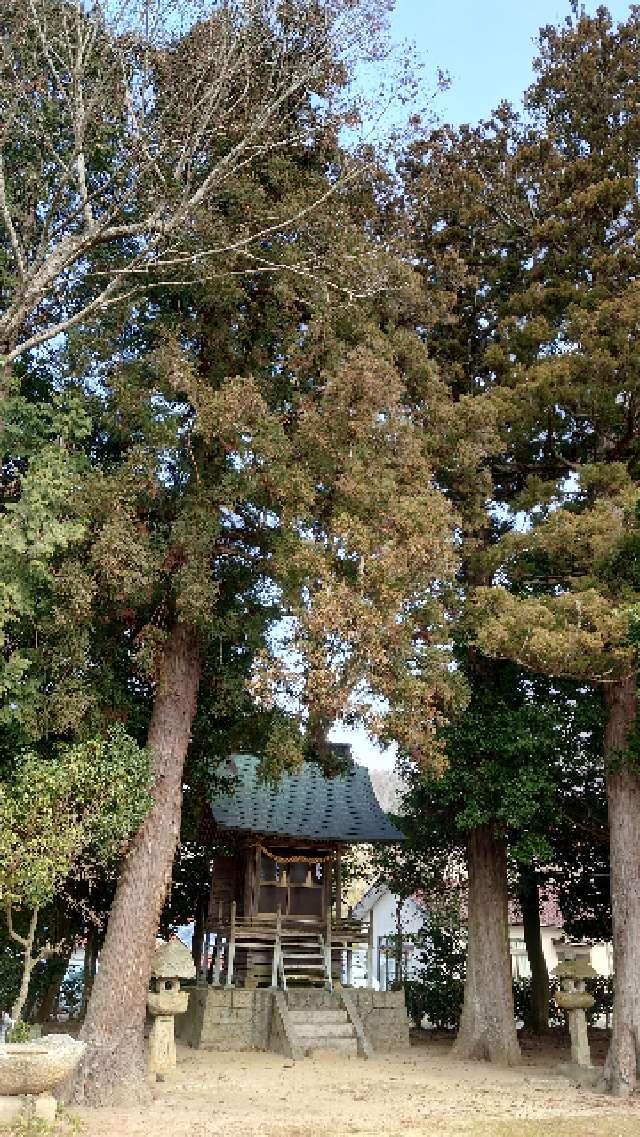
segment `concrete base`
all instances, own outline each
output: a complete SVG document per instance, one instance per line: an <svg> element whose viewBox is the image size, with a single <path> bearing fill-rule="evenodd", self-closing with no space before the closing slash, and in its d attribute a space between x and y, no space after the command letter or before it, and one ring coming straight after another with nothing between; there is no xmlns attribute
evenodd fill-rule
<svg viewBox="0 0 640 1137"><path fill-rule="evenodd" d="M0 1096L0 1129L9 1126L19 1121L35 1119L50 1125L55 1119L57 1110L57 1100L50 1094L13 1096Z"/></svg>
<svg viewBox="0 0 640 1137"><path fill-rule="evenodd" d="M577 1084L584 1087L604 1090L604 1084L603 1069L591 1066L585 1067L572 1062L560 1064L557 1068L557 1072L568 1079Z"/></svg>
<svg viewBox="0 0 640 1137"><path fill-rule="evenodd" d="M191 988L187 1013L176 1018L176 1032L179 1039L192 1047L225 1050L281 1050L276 1044L278 1022L273 1007L276 992L269 988L252 990L210 986ZM347 988L348 993L355 1003L367 1038L375 1054L407 1050L409 1046L409 1027L403 991L376 992L359 988ZM291 1011L333 1009L342 1007L339 994L316 988L291 988L285 997Z"/></svg>

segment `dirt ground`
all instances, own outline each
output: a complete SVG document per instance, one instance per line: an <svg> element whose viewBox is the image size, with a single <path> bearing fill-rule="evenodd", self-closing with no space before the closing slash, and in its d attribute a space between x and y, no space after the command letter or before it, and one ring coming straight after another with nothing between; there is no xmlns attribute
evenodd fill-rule
<svg viewBox="0 0 640 1137"><path fill-rule="evenodd" d="M484 1064L455 1062L449 1054L450 1040L416 1040L410 1053L367 1061L327 1055L294 1063L270 1053L217 1053L179 1048L177 1076L155 1087L155 1101L146 1109L79 1111L79 1131L86 1137L353 1137L458 1137L640 1137L640 1101L621 1102L579 1086L554 1072L554 1066L568 1057L557 1040L543 1049L523 1043L523 1065L516 1070L498 1070ZM595 1047L595 1061L602 1058L601 1048Z"/></svg>

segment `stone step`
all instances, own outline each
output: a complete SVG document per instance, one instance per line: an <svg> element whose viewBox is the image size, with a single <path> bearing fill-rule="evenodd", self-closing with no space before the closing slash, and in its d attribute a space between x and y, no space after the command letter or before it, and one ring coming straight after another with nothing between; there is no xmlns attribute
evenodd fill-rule
<svg viewBox="0 0 640 1137"><path fill-rule="evenodd" d="M296 1023L294 1029L304 1046L305 1040L322 1041L339 1038L354 1038L355 1034L354 1029L351 1023Z"/></svg>
<svg viewBox="0 0 640 1137"><path fill-rule="evenodd" d="M309 1023L319 1024L324 1023L328 1024L333 1023L347 1023L348 1019L346 1011L341 1009L323 1008L313 1009L309 1008L305 1009L295 1009L289 1008L289 1015L290 1019L294 1025Z"/></svg>
<svg viewBox="0 0 640 1137"><path fill-rule="evenodd" d="M312 1011L327 1010L342 1010L341 1004L334 994L325 989L321 992L315 991L309 991L306 995L304 991L298 990L287 994L287 998L290 1010L303 1010L307 1014Z"/></svg>
<svg viewBox="0 0 640 1137"><path fill-rule="evenodd" d="M354 1038L334 1038L325 1040L315 1039L311 1044L304 1047L305 1056L313 1056L316 1051L320 1051L324 1052L331 1051L337 1052L346 1056L357 1057L358 1052L357 1047L357 1040Z"/></svg>

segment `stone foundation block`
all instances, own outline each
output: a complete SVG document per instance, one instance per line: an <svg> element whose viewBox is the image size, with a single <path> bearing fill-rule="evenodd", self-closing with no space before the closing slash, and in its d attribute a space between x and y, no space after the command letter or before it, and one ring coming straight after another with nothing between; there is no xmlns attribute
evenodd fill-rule
<svg viewBox="0 0 640 1137"><path fill-rule="evenodd" d="M57 1109L57 1101L53 1095L47 1094L40 1094L33 1101L33 1116L46 1124L51 1124L55 1121Z"/></svg>
<svg viewBox="0 0 640 1137"><path fill-rule="evenodd" d="M384 992L372 991L372 1004L374 1008L385 1009L390 1006L388 996L392 992Z"/></svg>
<svg viewBox="0 0 640 1137"><path fill-rule="evenodd" d="M55 1121L57 1109L57 1101L52 1095L44 1093L34 1097L28 1096L0 1096L0 1129L14 1125L19 1122L28 1122L32 1119L36 1119L48 1125Z"/></svg>
<svg viewBox="0 0 640 1137"><path fill-rule="evenodd" d="M369 989L356 989L355 992L357 996L358 1007L359 1007L361 1011L366 1011L366 1009L371 1008L373 1004L373 991Z"/></svg>
<svg viewBox="0 0 640 1137"><path fill-rule="evenodd" d="M27 1103L27 1099L19 1096L0 1096L0 1128L8 1127L18 1121L24 1114Z"/></svg>
<svg viewBox="0 0 640 1137"><path fill-rule="evenodd" d="M226 1029L218 1034L203 1034L198 1045L202 1049L226 1051L231 1050L244 1051L254 1049L252 1037L244 1030Z"/></svg>
<svg viewBox="0 0 640 1137"><path fill-rule="evenodd" d="M231 1004L232 990L233 989L213 986L209 986L206 990L202 989L206 997L207 1006Z"/></svg>
<svg viewBox="0 0 640 1137"><path fill-rule="evenodd" d="M234 989L232 992L232 1006L235 1008L251 1008L254 1001L254 991L248 990L239 990Z"/></svg>

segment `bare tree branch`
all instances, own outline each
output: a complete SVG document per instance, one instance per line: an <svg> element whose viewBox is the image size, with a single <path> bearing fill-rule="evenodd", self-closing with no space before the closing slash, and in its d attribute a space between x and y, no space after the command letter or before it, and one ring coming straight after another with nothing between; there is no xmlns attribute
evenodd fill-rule
<svg viewBox="0 0 640 1137"><path fill-rule="evenodd" d="M166 18L164 0L98 0L6 0L1 22L3 58L9 64L0 74L0 118L8 125L0 134L0 245L4 241L16 273L0 287L0 371L18 358L133 294L122 282L129 276L143 277L245 250L295 225L358 177L365 165L353 158L312 203L269 226L230 232L228 240L193 250L194 223L201 208L214 211L235 177L279 147L304 144L309 101L326 102L328 120L336 121L334 103L355 58L375 58L385 0L295 0L284 8L275 0L191 0Z"/></svg>

